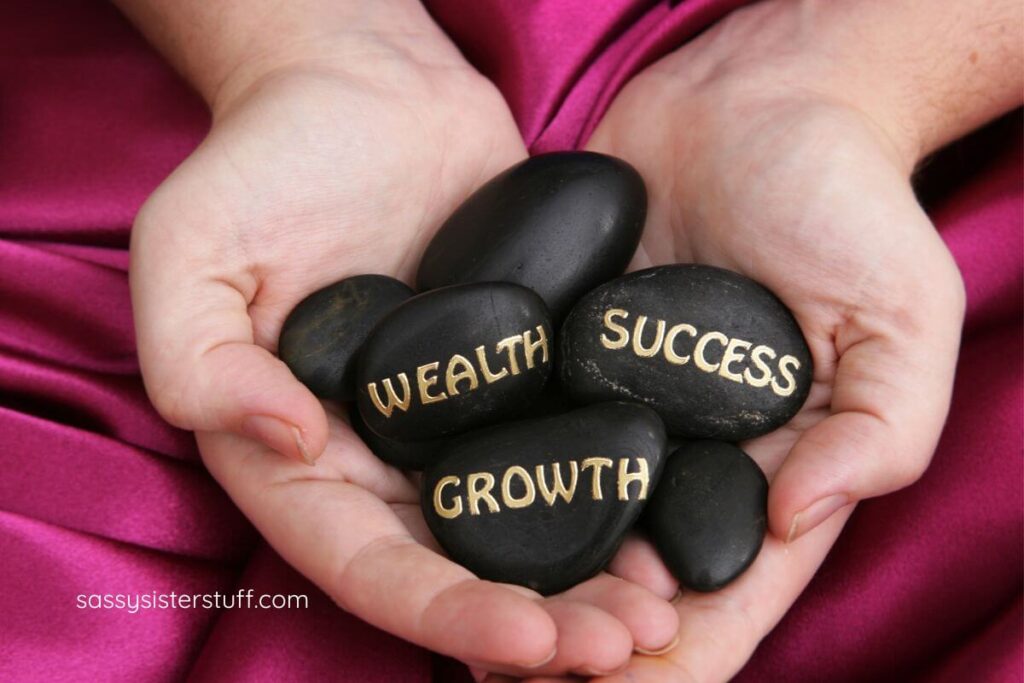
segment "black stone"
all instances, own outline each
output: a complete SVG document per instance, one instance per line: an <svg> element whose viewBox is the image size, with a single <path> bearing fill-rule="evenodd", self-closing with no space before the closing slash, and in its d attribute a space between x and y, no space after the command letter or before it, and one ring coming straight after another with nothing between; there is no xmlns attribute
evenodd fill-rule
<svg viewBox="0 0 1024 683"><path fill-rule="evenodd" d="M560 415L575 409L581 407L571 400L568 396L552 378L545 387L541 395L528 406L519 417L523 419L532 419Z"/></svg>
<svg viewBox="0 0 1024 683"><path fill-rule="evenodd" d="M749 456L736 446L722 442L704 440L690 443L669 456L660 481L644 514L644 523L665 564L685 587L699 591L712 591L723 587L744 572L758 555L765 536L768 484L760 468Z"/></svg>
<svg viewBox="0 0 1024 683"><path fill-rule="evenodd" d="M405 441L422 441L455 434L521 414L542 392L551 370L554 351L552 329L543 301L527 288L507 283L477 283L443 288L412 297L384 318L371 333L359 355L357 397L359 411L367 426L380 436Z"/></svg>
<svg viewBox="0 0 1024 683"><path fill-rule="evenodd" d="M560 321L579 297L594 287L622 273L636 250L645 222L647 198L643 180L630 165L614 157L588 152L560 152L536 156L511 167L478 189L443 224L423 255L416 281L420 291L463 282L506 281L530 287L545 299L554 320Z"/></svg>
<svg viewBox="0 0 1024 683"><path fill-rule="evenodd" d="M609 561L655 488L664 458L666 436L662 422L652 410L636 404L608 403L582 408L563 415L496 426L456 438L443 449L439 458L427 467L423 481L422 506L429 528L450 557L484 579L520 584L544 594L558 593L596 574ZM619 469L625 460L627 474L641 473L642 463L647 463L648 486L645 492L641 481L625 481L625 501L619 498ZM471 486L483 489L487 474L493 477L493 507L483 498L473 507L467 494ZM508 477L511 501L533 500L520 507L510 506L503 493L503 481ZM582 465L590 458L607 458L611 466ZM566 495L556 493L556 463ZM598 474L600 501L594 498L595 470ZM536 475L539 467L543 473L543 486ZM447 518L438 511L442 508L450 511ZM573 486L572 472L578 473Z"/></svg>
<svg viewBox="0 0 1024 683"><path fill-rule="evenodd" d="M356 409L351 411L351 424L355 432L378 458L387 463L396 467L407 470L422 470L435 456L447 440L442 438L425 441L400 441L379 436L367 427Z"/></svg>
<svg viewBox="0 0 1024 683"><path fill-rule="evenodd" d="M381 275L359 275L344 279L310 294L293 309L283 324L279 340L278 354L297 378L318 397L349 402L355 398L355 360L359 349L369 333L382 317L413 295L412 289L396 279Z"/></svg>
<svg viewBox="0 0 1024 683"><path fill-rule="evenodd" d="M702 265L668 265L630 273L589 293L574 307L561 330L559 363L563 388L576 400L584 403L627 399L644 403L658 411L672 435L738 441L772 431L787 422L803 405L811 386L813 367L809 349L793 316L773 294L756 282L730 271ZM723 362L727 343L731 351L728 364Z"/></svg>

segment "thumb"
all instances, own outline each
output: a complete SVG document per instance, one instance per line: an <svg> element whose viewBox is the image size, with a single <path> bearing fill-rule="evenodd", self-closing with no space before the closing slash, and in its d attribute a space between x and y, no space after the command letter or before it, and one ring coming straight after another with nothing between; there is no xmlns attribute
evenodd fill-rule
<svg viewBox="0 0 1024 683"><path fill-rule="evenodd" d="M911 313L908 308L885 317L897 322L882 325L874 315L853 314L837 333L836 344L840 357L834 381L830 416L802 433L772 481L769 497L769 524L774 535L789 542L795 540L849 504L909 486L923 474L933 455L949 407L963 312L963 289L957 276L947 297L936 293L946 288L932 285L932 290L907 299L916 301Z"/></svg>
<svg viewBox="0 0 1024 683"><path fill-rule="evenodd" d="M132 238L130 278L140 365L148 395L159 413L172 425L190 430L235 432L254 438L280 453L311 464L325 448L328 428L324 409L314 395L295 378L284 363L254 341L253 323L248 311L259 285L245 266L217 256L218 249L210 243L211 232L189 238L186 225L176 231L167 230L159 211L143 209L136 222Z"/></svg>

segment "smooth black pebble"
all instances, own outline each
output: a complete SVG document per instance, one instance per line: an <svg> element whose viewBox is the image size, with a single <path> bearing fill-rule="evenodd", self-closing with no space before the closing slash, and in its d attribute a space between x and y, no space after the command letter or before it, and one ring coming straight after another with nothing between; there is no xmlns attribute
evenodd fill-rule
<svg viewBox="0 0 1024 683"><path fill-rule="evenodd" d="M541 394L551 371L554 350L551 324L543 301L527 288L507 283L479 283L447 287L412 297L385 317L372 331L359 356L357 378L357 401L360 413L368 428L383 437L405 441L421 441L454 434L519 415Z"/></svg>
<svg viewBox="0 0 1024 683"><path fill-rule="evenodd" d="M413 295L412 288L391 277L369 274L350 277L318 290L305 298L293 309L284 322L279 340L278 354L297 378L318 397L349 402L355 398L355 362L359 349L372 329L386 314Z"/></svg>
<svg viewBox="0 0 1024 683"><path fill-rule="evenodd" d="M351 414L351 425L356 433L373 453L381 460L396 467L407 470L422 470L431 461L447 441L443 438L424 441L401 441L380 436L376 434L366 426L357 410L353 410Z"/></svg>
<svg viewBox="0 0 1024 683"><path fill-rule="evenodd" d="M493 427L454 439L425 471L421 501L428 527L451 558L485 579L520 584L544 594L557 593L593 576L607 564L655 488L664 460L666 438L663 423L651 409L636 404L606 403L576 410L556 417L521 421Z"/></svg>
<svg viewBox="0 0 1024 683"><path fill-rule="evenodd" d="M645 512L644 523L665 564L681 583L692 590L709 591L720 589L743 573L758 555L765 536L768 483L759 466L744 452L734 445L723 442L703 440L690 443L669 455L660 481Z"/></svg>
<svg viewBox="0 0 1024 683"><path fill-rule="evenodd" d="M812 384L813 366L810 352L799 327L789 310L766 288L734 272L703 265L667 265L630 273L587 294L573 309L560 332L560 374L563 387L575 401L586 403L620 399L645 403L659 412L671 435L737 441L767 433L786 423L802 407Z"/></svg>
<svg viewBox="0 0 1024 683"><path fill-rule="evenodd" d="M590 152L557 152L532 157L501 173L472 194L444 223L426 249L417 274L417 288L422 291L458 283L488 281L510 281L533 289L545 300L554 320L560 321L579 297L594 287L622 273L636 250L645 223L647 200L643 179L628 163L614 157Z"/></svg>

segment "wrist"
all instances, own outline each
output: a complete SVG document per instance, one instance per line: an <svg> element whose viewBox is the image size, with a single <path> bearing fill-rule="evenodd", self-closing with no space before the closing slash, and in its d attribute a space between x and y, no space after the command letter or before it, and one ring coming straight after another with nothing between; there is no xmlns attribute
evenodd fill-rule
<svg viewBox="0 0 1024 683"><path fill-rule="evenodd" d="M718 88L735 99L749 98L757 103L746 106L808 110L821 109L842 110L865 125L871 131L890 159L909 176L927 145L923 138L920 108L903 86L897 56L876 53L888 47L863 40L862 26L850 17L858 11L857 3L832 2L820 3L813 0L768 0L735 13L728 21L735 21L714 44L711 68Z"/></svg>
<svg viewBox="0 0 1024 683"><path fill-rule="evenodd" d="M351 0L295 0L286 4L264 0L231 0L221 3L209 3L204 0L114 0L124 12L203 97L217 118L253 87L267 79L292 72L335 73L356 79L376 77L381 68L393 70L415 64L448 67L465 62L417 0L375 0L371 3Z"/></svg>
<svg viewBox="0 0 1024 683"><path fill-rule="evenodd" d="M1024 58L1011 28L1020 10L1018 3L1001 0L966 0L955 8L935 9L924 0L861 0L857 2L802 0L767 0L735 11L720 25L651 70L671 73L672 82L695 96L709 87L729 94L725 99L772 103L800 100L820 105L845 107L865 121L880 137L899 167L909 176L916 164L929 153L1021 103Z"/></svg>
<svg viewBox="0 0 1024 683"><path fill-rule="evenodd" d="M216 119L232 108L247 93L267 80L295 75L339 77L349 82L373 84L375 88L386 89L408 85L410 77L425 80L447 72L470 70L461 55L428 15L418 0L389 0L385 2L360 3L357 12L348 6L353 3L332 3L332 9L321 16L303 14L302 21L275 35L270 32L246 43L229 61L221 65L219 78L203 93Z"/></svg>
<svg viewBox="0 0 1024 683"><path fill-rule="evenodd" d="M770 0L762 11L769 14L757 30L764 33L758 58L775 68L780 81L859 111L890 141L904 168L911 171L922 158L962 135L1021 104L1024 87L1024 55L1014 28L1024 23L1024 13L1019 2L1002 0L969 0L939 9L926 0L860 0L856 2L804 0Z"/></svg>

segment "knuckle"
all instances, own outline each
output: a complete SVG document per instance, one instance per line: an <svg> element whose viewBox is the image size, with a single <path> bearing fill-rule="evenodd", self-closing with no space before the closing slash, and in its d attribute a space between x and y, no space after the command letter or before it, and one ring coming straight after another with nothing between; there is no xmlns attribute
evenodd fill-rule
<svg viewBox="0 0 1024 683"><path fill-rule="evenodd" d="M176 388L173 383L168 384L150 381L147 385L147 393L157 412L169 423L176 427L183 429L191 429L195 428L193 412L183 399L184 392Z"/></svg>
<svg viewBox="0 0 1024 683"><path fill-rule="evenodd" d="M178 365L172 364L162 359L157 358L148 363L142 362L142 372L145 389L150 400L157 412L170 424L181 429L194 429L196 416L195 401L188 398L194 394L189 388L190 382L188 372L180 369Z"/></svg>
<svg viewBox="0 0 1024 683"><path fill-rule="evenodd" d="M898 458L893 461L890 477L890 481L895 489L903 488L911 485L915 483L922 477L926 470L930 459L919 455L911 457L904 457Z"/></svg>

